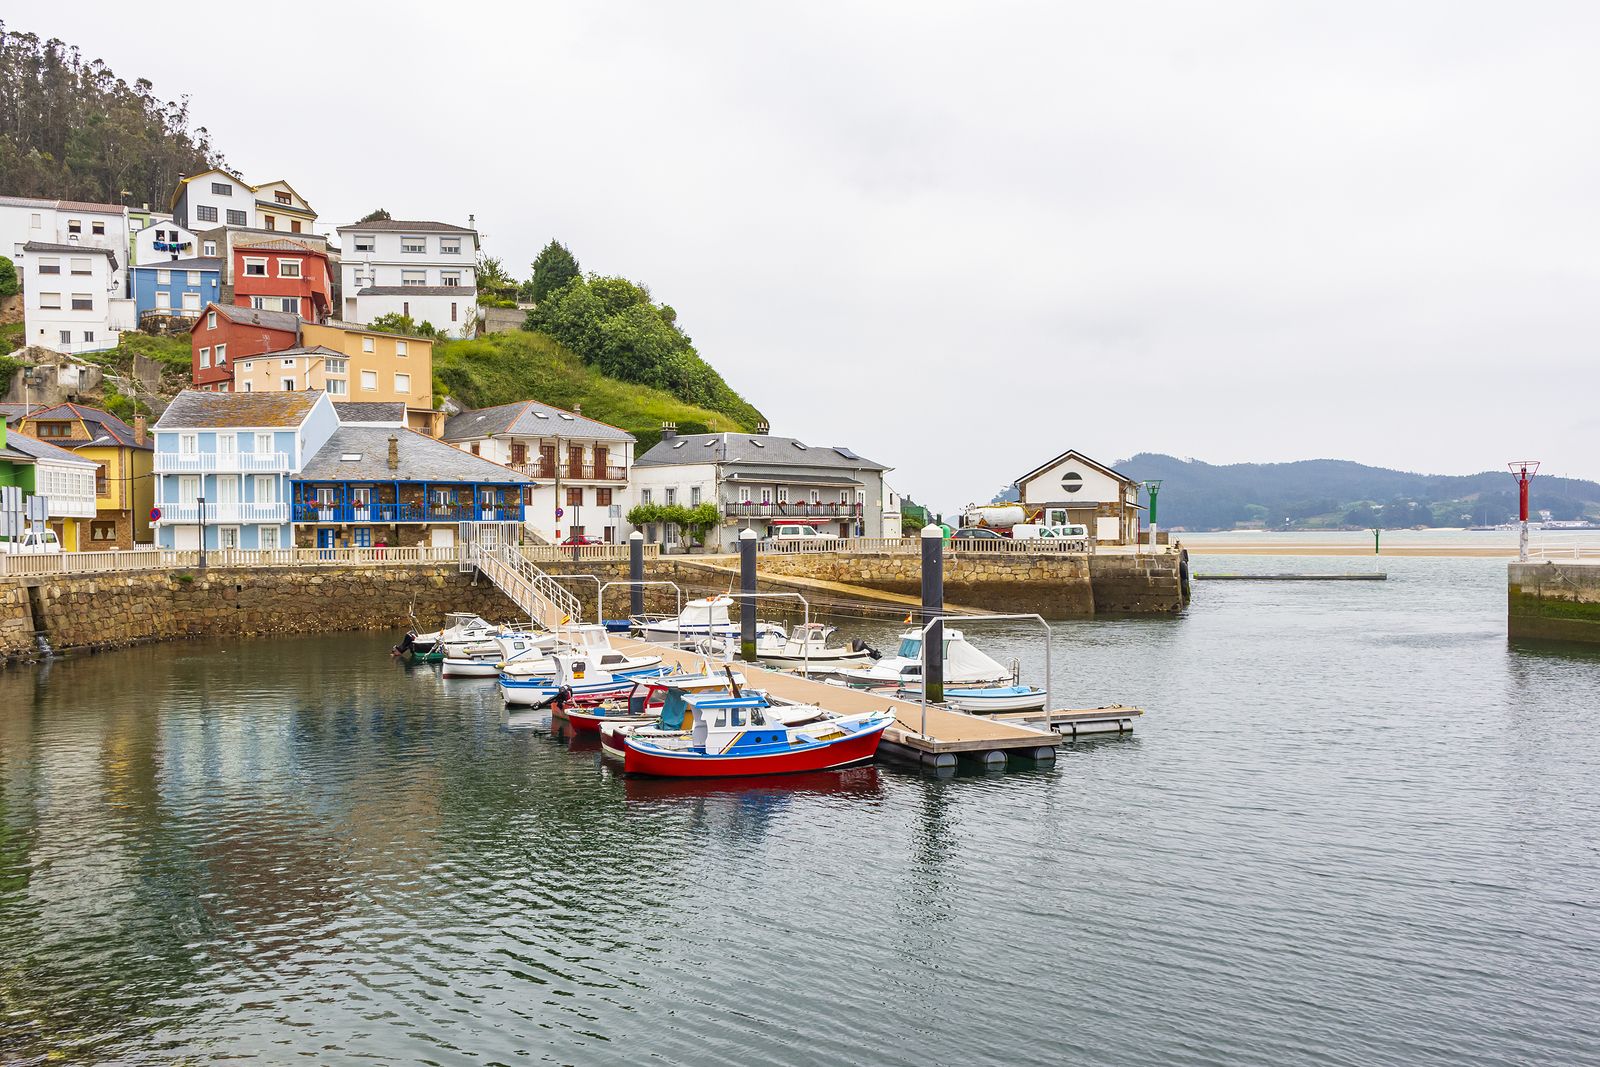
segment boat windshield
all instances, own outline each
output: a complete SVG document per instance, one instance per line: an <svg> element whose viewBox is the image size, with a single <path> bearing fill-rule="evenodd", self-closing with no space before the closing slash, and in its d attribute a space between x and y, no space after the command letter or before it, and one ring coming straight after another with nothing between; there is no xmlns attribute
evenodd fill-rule
<svg viewBox="0 0 1600 1067"><path fill-rule="evenodd" d="M922 640L920 636L914 637L905 637L901 640L897 655L901 658L910 659L919 659L921 655Z"/></svg>

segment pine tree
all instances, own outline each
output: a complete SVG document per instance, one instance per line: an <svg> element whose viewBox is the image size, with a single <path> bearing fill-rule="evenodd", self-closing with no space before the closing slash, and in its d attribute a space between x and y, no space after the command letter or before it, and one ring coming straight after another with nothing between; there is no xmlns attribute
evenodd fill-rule
<svg viewBox="0 0 1600 1067"><path fill-rule="evenodd" d="M582 277L578 262L568 249L558 241L552 240L541 252L532 265L533 273L530 298L536 303L543 301L545 297L575 279Z"/></svg>

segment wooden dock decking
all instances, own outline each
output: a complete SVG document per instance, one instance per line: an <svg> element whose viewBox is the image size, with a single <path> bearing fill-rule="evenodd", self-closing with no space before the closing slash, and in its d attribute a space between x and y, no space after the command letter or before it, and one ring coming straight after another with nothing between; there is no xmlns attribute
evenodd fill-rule
<svg viewBox="0 0 1600 1067"><path fill-rule="evenodd" d="M969 756L994 765L1011 756L1045 762L1055 759L1055 749L1063 742L1060 735L996 717L973 716L932 705L927 706L926 735L920 732L923 706L919 703L817 681L735 660L731 666L752 685L786 701L824 705L830 710L848 714L890 709L897 721L885 731L884 742L931 766L952 766L958 756ZM612 647L632 655L660 655L665 663L698 672L706 657L635 639L613 636ZM720 668L721 661L712 659L714 667Z"/></svg>

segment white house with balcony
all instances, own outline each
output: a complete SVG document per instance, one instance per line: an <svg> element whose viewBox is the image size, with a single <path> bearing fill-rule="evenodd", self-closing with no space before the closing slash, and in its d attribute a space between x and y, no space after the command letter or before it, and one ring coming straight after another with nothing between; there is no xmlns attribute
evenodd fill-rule
<svg viewBox="0 0 1600 1067"><path fill-rule="evenodd" d="M68 354L116 348L121 331L135 326L135 302L125 294L123 278L124 268L119 260L120 250L100 246L30 241L23 246L19 268L24 280L24 343Z"/></svg>
<svg viewBox="0 0 1600 1067"><path fill-rule="evenodd" d="M81 548L90 542L85 525L97 515L96 480L99 464L70 451L13 430L0 423L0 463L31 468L31 479L23 479L21 484L31 487L31 497L43 498L46 524L56 533L58 543L69 549Z"/></svg>
<svg viewBox="0 0 1600 1067"><path fill-rule="evenodd" d="M339 227L337 231L341 248L342 320L363 325L389 313L407 315L417 323L427 322L451 337L470 336L476 325L476 271L479 240L475 229L434 221L381 220Z"/></svg>
<svg viewBox="0 0 1600 1067"><path fill-rule="evenodd" d="M154 427L157 518L154 523L157 546L162 548L267 549L292 547L290 479L339 427L334 405L324 392L219 393L185 390L173 400Z"/></svg>
<svg viewBox="0 0 1600 1067"><path fill-rule="evenodd" d="M629 481L635 438L625 430L569 411L531 400L458 413L446 421L443 440L473 454L504 465L532 479L525 525L547 541L560 542L575 535L616 544L630 532L625 517L630 507Z"/></svg>
<svg viewBox="0 0 1600 1067"><path fill-rule="evenodd" d="M761 433L717 433L679 436L670 425L663 428L661 440L635 462L630 484L635 503L695 506L708 501L716 504L723 519L707 536L707 546L732 550L744 529L753 529L763 538L785 525L808 525L823 533L843 537L899 537L899 529L883 532L887 492L883 475L891 468L868 459L843 446L811 446L796 439ZM644 533L648 541L672 542L676 531L646 527Z"/></svg>
<svg viewBox="0 0 1600 1067"><path fill-rule="evenodd" d="M310 234L318 214L286 181L279 180L252 186L236 175L220 169L210 169L180 179L171 202L172 217L177 226L194 234L220 226L256 229L279 233ZM199 248L192 254L217 255Z"/></svg>

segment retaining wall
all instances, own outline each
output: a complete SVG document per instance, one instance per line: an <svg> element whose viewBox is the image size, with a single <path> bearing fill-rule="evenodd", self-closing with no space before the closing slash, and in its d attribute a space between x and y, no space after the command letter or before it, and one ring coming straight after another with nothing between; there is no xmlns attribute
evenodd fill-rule
<svg viewBox="0 0 1600 1067"><path fill-rule="evenodd" d="M1600 562L1546 561L1510 564L1508 574L1508 634L1510 638L1580 642L1600 645Z"/></svg>

